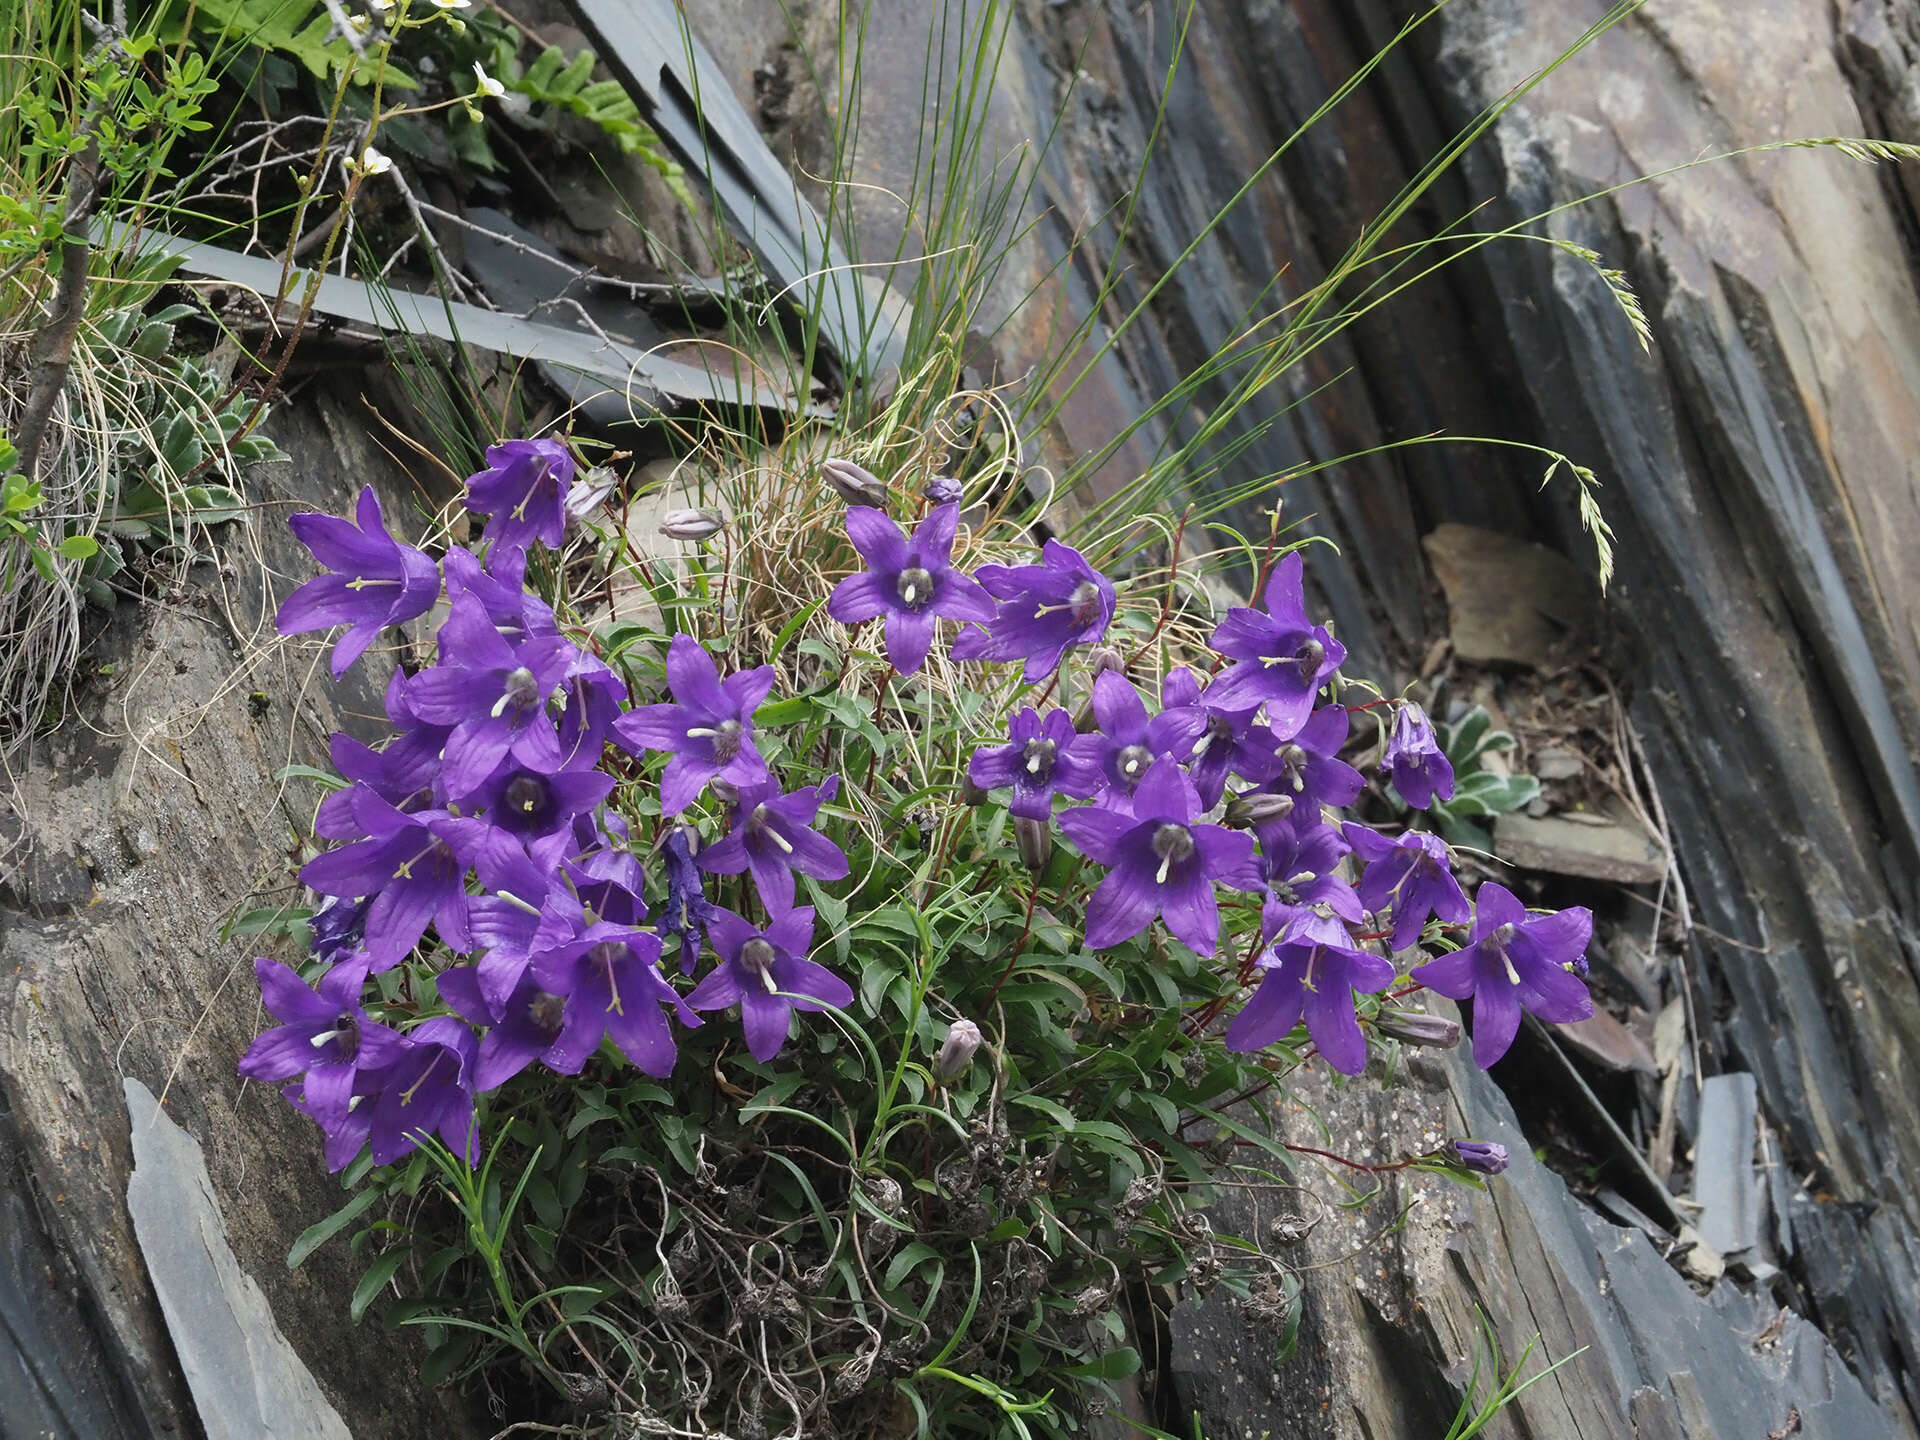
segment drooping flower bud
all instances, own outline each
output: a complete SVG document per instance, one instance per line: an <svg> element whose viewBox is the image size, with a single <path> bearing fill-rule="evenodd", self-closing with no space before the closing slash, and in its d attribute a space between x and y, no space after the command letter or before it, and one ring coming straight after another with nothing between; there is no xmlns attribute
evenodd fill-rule
<svg viewBox="0 0 1920 1440"><path fill-rule="evenodd" d="M1447 1150L1455 1161L1467 1170L1490 1176L1500 1175L1509 1165L1508 1149L1500 1143L1465 1140L1448 1141Z"/></svg>
<svg viewBox="0 0 1920 1440"><path fill-rule="evenodd" d="M959 480L951 477L935 477L923 489L923 496L930 503L936 505L957 503L963 499L964 488Z"/></svg>
<svg viewBox="0 0 1920 1440"><path fill-rule="evenodd" d="M970 775L963 775L960 788L962 802L971 807L983 804L989 799L990 791L973 781Z"/></svg>
<svg viewBox="0 0 1920 1440"><path fill-rule="evenodd" d="M1424 1012L1382 1009L1375 1022L1380 1033L1408 1045L1448 1049L1458 1044L1462 1035L1462 1028L1458 1021Z"/></svg>
<svg viewBox="0 0 1920 1440"><path fill-rule="evenodd" d="M576 537L585 521L598 511L619 485L619 476L610 468L602 466L592 468L580 474L570 486L564 499L564 539L570 540Z"/></svg>
<svg viewBox="0 0 1920 1440"><path fill-rule="evenodd" d="M1110 645L1100 645L1088 650L1086 658L1089 681L1108 670L1123 672L1125 667L1125 659L1122 653L1117 647Z"/></svg>
<svg viewBox="0 0 1920 1440"><path fill-rule="evenodd" d="M846 503L863 505L884 509L887 498L887 489L884 483L870 472L849 460L835 458L825 461L822 467L822 478Z"/></svg>
<svg viewBox="0 0 1920 1440"><path fill-rule="evenodd" d="M1052 854L1053 841L1049 822L1023 817L1014 817L1012 824L1022 861L1030 871L1037 873L1045 867Z"/></svg>
<svg viewBox="0 0 1920 1440"><path fill-rule="evenodd" d="M1227 803L1224 814L1224 823L1232 828L1250 829L1287 820L1297 804L1292 796L1255 792L1232 797Z"/></svg>
<svg viewBox="0 0 1920 1440"><path fill-rule="evenodd" d="M685 541L703 541L725 529L725 520L711 511L690 509L677 509L664 514L659 525L659 533L669 538Z"/></svg>
<svg viewBox="0 0 1920 1440"><path fill-rule="evenodd" d="M933 1064L934 1075L940 1084L950 1086L968 1069L983 1040L982 1033L973 1021L962 1019L953 1022Z"/></svg>

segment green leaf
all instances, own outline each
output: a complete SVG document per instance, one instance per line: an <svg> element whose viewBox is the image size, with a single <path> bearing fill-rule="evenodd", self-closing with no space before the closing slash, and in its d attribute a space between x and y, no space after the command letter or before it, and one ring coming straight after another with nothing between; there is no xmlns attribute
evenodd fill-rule
<svg viewBox="0 0 1920 1440"><path fill-rule="evenodd" d="M891 1261L885 1273L884 1284L887 1289L896 1289L921 1265L930 1260L938 1262L940 1258L939 1252L924 1243L916 1241L902 1249Z"/></svg>
<svg viewBox="0 0 1920 1440"><path fill-rule="evenodd" d="M1029 1094L1018 1095L1011 1096L1010 1103L1037 1110L1051 1117L1065 1132L1073 1132L1079 1123L1073 1113L1057 1102L1042 1096Z"/></svg>
<svg viewBox="0 0 1920 1440"><path fill-rule="evenodd" d="M1072 1366L1061 1367L1060 1373L1084 1378L1119 1379L1137 1374L1141 1367L1141 1357L1133 1347L1122 1347L1106 1353L1089 1362Z"/></svg>
<svg viewBox="0 0 1920 1440"><path fill-rule="evenodd" d="M98 541L89 535L72 535L62 540L56 548L61 557L70 560L83 560L91 558L98 553L100 548Z"/></svg>
<svg viewBox="0 0 1920 1440"><path fill-rule="evenodd" d="M409 1250L397 1247L381 1255L368 1270L354 1290L350 1303L350 1318L355 1324L360 1321L368 1308L386 1286L407 1258Z"/></svg>
<svg viewBox="0 0 1920 1440"><path fill-rule="evenodd" d="M283 784L298 779L310 780L331 791L346 789L349 782L337 774L301 764L287 765L275 773L275 778Z"/></svg>
<svg viewBox="0 0 1920 1440"><path fill-rule="evenodd" d="M303 1231L294 1243L287 1257L287 1265L290 1270L296 1268L317 1249L352 1223L379 1199L379 1192L374 1189L366 1189L357 1194L340 1209Z"/></svg>

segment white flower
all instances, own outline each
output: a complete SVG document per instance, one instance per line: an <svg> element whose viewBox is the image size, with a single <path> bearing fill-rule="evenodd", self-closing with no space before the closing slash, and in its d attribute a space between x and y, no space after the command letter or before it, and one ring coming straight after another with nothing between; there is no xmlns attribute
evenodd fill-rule
<svg viewBox="0 0 1920 1440"><path fill-rule="evenodd" d="M506 95L506 89L502 82L487 73L480 62L475 61L472 68L475 74L477 93L483 96L498 98Z"/></svg>
<svg viewBox="0 0 1920 1440"><path fill-rule="evenodd" d="M386 173L392 169L392 161L388 156L371 145L367 145L358 161L348 161L349 165L363 175L370 176Z"/></svg>
<svg viewBox="0 0 1920 1440"><path fill-rule="evenodd" d="M375 12L384 16L394 10L395 0L367 0L370 9Z"/></svg>
<svg viewBox="0 0 1920 1440"><path fill-rule="evenodd" d="M365 35L369 33L373 27L374 22L370 15L361 13L347 15L347 22L356 34Z"/></svg>
<svg viewBox="0 0 1920 1440"><path fill-rule="evenodd" d="M470 8L473 0L433 0L434 5L441 10L457 10Z"/></svg>

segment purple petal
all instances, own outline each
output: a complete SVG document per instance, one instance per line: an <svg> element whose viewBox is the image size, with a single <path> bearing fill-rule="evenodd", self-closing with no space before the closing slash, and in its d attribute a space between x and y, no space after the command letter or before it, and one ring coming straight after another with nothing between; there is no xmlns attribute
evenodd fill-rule
<svg viewBox="0 0 1920 1440"><path fill-rule="evenodd" d="M932 508L918 525L912 538L911 549L926 569L938 571L949 562L954 538L957 532L959 504L950 503ZM982 619L992 619L991 601L987 614ZM851 511L849 515L851 530Z"/></svg>
<svg viewBox="0 0 1920 1440"><path fill-rule="evenodd" d="M744 990L740 1001L744 1029L749 1051L755 1059L763 1063L770 1061L783 1046L789 1030L791 1007L788 1002L766 993L764 989L757 987Z"/></svg>
<svg viewBox="0 0 1920 1440"><path fill-rule="evenodd" d="M885 645L888 660L900 675L915 674L923 663L930 648L935 629L935 619L929 612L915 613L894 609L888 613L885 623Z"/></svg>
<svg viewBox="0 0 1920 1440"><path fill-rule="evenodd" d="M670 688L676 700L689 710L712 717L732 714L714 660L694 638L684 633L675 636L671 643L666 661L666 671Z"/></svg>
<svg viewBox="0 0 1920 1440"><path fill-rule="evenodd" d="M1101 864L1112 865L1119 863L1121 843L1136 823L1131 816L1097 806L1087 806L1066 810L1057 818L1061 828L1079 849L1090 858Z"/></svg>
<svg viewBox="0 0 1920 1440"><path fill-rule="evenodd" d="M1198 955L1209 958L1216 952L1220 926L1218 910L1211 883L1197 866L1184 879L1162 888L1162 917L1169 930Z"/></svg>
<svg viewBox="0 0 1920 1440"><path fill-rule="evenodd" d="M849 539L872 570L884 573L897 571L905 566L908 555L907 539L898 526L882 511L871 506L848 506L846 514L846 527Z"/></svg>
<svg viewBox="0 0 1920 1440"><path fill-rule="evenodd" d="M1349 1076L1359 1075L1365 1070L1368 1046L1358 1024L1351 991L1345 984L1332 983L1329 976L1318 988L1304 995L1304 1011L1310 1035L1321 1053L1335 1069Z"/></svg>
<svg viewBox="0 0 1920 1440"><path fill-rule="evenodd" d="M1111 947L1137 935L1150 924L1160 905L1159 887L1154 883L1151 870L1130 861L1109 872L1088 904L1085 941L1089 948L1097 950Z"/></svg>
<svg viewBox="0 0 1920 1440"><path fill-rule="evenodd" d="M866 571L846 577L839 582L829 597L826 608L829 617L842 624L851 625L871 620L894 609L891 582L881 576Z"/></svg>
<svg viewBox="0 0 1920 1440"><path fill-rule="evenodd" d="M1506 1053L1518 1030L1522 1009L1516 986L1502 984L1483 988L1476 994L1473 1015L1473 1059L1480 1068L1488 1069Z"/></svg>
<svg viewBox="0 0 1920 1440"><path fill-rule="evenodd" d="M1229 1026L1225 1036L1226 1047L1237 1052L1256 1050L1284 1039L1298 1023L1302 1015L1305 993L1297 975L1291 975L1280 969L1269 969L1265 974L1258 988Z"/></svg>

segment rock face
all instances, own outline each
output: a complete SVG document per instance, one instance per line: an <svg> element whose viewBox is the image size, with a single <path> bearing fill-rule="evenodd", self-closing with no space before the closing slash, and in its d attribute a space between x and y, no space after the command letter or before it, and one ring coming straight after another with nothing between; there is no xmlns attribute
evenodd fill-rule
<svg viewBox="0 0 1920 1440"><path fill-rule="evenodd" d="M1597 251L1639 294L1652 335L1648 356L1604 277L1567 248L1517 239L1475 251L1324 344L1228 428L1221 445L1271 426L1221 471L1222 486L1438 431L1537 442L1594 469L1619 562L1608 604L1615 664L1671 835L1690 916L1685 967L1703 1074L1750 1072L1778 1155L1788 1318L1764 1357L1733 1359L1752 1318L1726 1284L1704 1302L1666 1284L1633 1238L1572 1211L1550 1175L1510 1182L1463 1265L1403 1266L1396 1281L1441 1339L1404 1350L1406 1310L1323 1308L1325 1415L1291 1401L1206 1411L1223 1433L1422 1434L1457 1381L1472 1299L1483 1293L1510 1355L1533 1333L1595 1349L1527 1393L1526 1435L1915 1434L1920 1372L1920 991L1916 991L1920 575L1906 555L1920 527L1920 299L1915 286L1920 165L1876 169L1829 151L1788 150L1708 164L1563 211L1528 231ZM1000 147L1045 134L1063 112L1000 289L1038 299L993 339L1003 375L1033 362L1057 313L1083 313L1099 270L1116 253L1126 273L1104 314L1124 315L1238 188L1357 67L1427 7L1412 0L1198 0L1198 4L1033 3L1021 8L999 66L993 130ZM1796 137L1857 134L1920 142L1920 5L1911 0L1756 0L1733 14L1717 0L1655 0L1503 112L1391 238L1410 243L1473 211L1470 229L1492 230L1711 153ZM1610 8L1602 1L1453 0L1254 186L1098 367L1042 440L1056 457L1101 444L1234 335L1251 306L1298 296L1449 137L1548 65ZM1343 463L1287 484L1288 508L1345 549L1314 576L1361 668L1408 671L1444 623L1421 536L1451 522L1543 543L1590 567L1565 476L1542 494L1538 455L1482 446L1421 445ZM917 114L929 34L921 6L879 5L866 27L868 115ZM786 27L745 0L688 7L741 85L759 69L793 73ZM867 129L863 178L898 189L913 165L911 125ZM1724 1409L1715 1387L1739 1373L1780 1401L1768 1414ZM1175 1332L1172 1368L1198 1387L1222 1356ZM1112 222L1156 122L1161 132L1123 243ZM1124 484L1167 428L1151 423L1098 482ZM813 7L800 40L829 54L833 7ZM1504 1121L1502 1100L1454 1075L1451 1094ZM1174 36L1186 52L1163 115L1155 107ZM817 132L798 118L781 138L817 165ZM1509 1273L1528 1277L1520 1290L1475 1290ZM1796 1312L1825 1331L1834 1352L1808 1340ZM1836 1351L1877 1412L1831 1366ZM1174 430L1224 395L1215 386ZM1604 1298L1645 1283L1631 1306Z"/></svg>
<svg viewBox="0 0 1920 1440"><path fill-rule="evenodd" d="M260 468L249 479L266 516L249 537L229 537L231 567L174 598L117 613L78 692L77 718L29 755L18 808L0 815L15 848L0 896L0 1237L0 1304L23 1272L40 1286L12 1291L21 1313L52 1324L42 1302L48 1285L77 1297L73 1323L53 1346L22 1338L44 1406L61 1425L9 1410L19 1392L0 1383L0 1436L193 1436L201 1432L127 1207L133 1152L122 1078L138 1079L201 1145L235 1259L264 1293L281 1328L359 1439L465 1433L455 1396L418 1393L411 1381L419 1357L411 1337L344 1323L358 1267L336 1243L290 1274L284 1260L295 1237L344 1198L325 1172L315 1131L266 1088L243 1084L233 1072L260 1020L249 942L216 943L223 916L283 863L316 798L308 786L274 778L288 763L325 764L325 727L381 715L379 688L366 678L336 689L297 650L270 647L275 599L309 563L279 520L289 506L338 510L369 480L386 491L388 513L404 528L417 513L410 483L396 474L345 404L321 397L273 421L276 438L298 463Z"/></svg>

